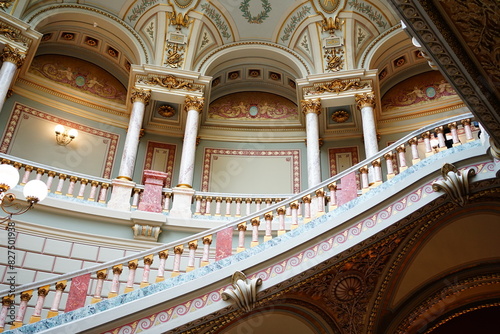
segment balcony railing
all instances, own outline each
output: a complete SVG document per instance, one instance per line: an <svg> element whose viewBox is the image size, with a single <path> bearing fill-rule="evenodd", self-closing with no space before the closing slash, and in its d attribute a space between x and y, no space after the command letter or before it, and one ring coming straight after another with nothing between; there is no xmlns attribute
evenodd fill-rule
<svg viewBox="0 0 500 334"><path fill-rule="evenodd" d="M447 148L445 143L444 126L450 129L452 145L456 146L464 142L475 140L471 126L472 115L468 114L441 121L409 134L371 157L323 182L298 194L272 196L262 195L255 196L196 192L193 203L193 211L195 215L231 217L230 221L212 229L135 254L67 274L1 291L3 305L0 314L0 329L5 328L6 317L12 305L16 305L16 317L10 328L18 328L25 323L27 305L31 298L37 298L29 323L41 320L42 309L46 309L48 318L58 315L65 309L63 294L74 279L91 274L94 285L91 295L85 297L90 304L134 290L140 281L140 288L191 271L228 256L235 252L240 252L282 235L324 214L373 189L414 165ZM33 164L6 156L2 156L5 163L12 163L24 174L23 183L34 176L40 178L46 174L51 193L70 197L75 196L85 201L106 203L110 180L99 179ZM131 202L132 207L137 206L142 186L137 186L132 193ZM163 193L165 211L169 211L171 191L165 188ZM50 290L54 297L48 306L45 300ZM152 261L159 262L152 277ZM437 134L437 145L430 139L433 133ZM109 293L102 295L105 285Z"/></svg>

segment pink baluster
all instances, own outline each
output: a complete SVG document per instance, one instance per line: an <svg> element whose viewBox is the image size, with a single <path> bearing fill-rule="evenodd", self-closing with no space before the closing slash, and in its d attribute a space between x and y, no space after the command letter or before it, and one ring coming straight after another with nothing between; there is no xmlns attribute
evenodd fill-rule
<svg viewBox="0 0 500 334"><path fill-rule="evenodd" d="M231 208L232 198L230 197L228 197L225 199L226 203L226 208L225 213L226 217L230 217L231 215Z"/></svg>
<svg viewBox="0 0 500 334"><path fill-rule="evenodd" d="M461 143L459 139L457 128L457 123L455 122L448 124L449 130L450 128L453 144L453 146L457 146L462 144Z"/></svg>
<svg viewBox="0 0 500 334"><path fill-rule="evenodd" d="M298 211L299 205L297 201L293 201L295 202L290 203L291 213L291 224L290 229L292 230L298 227Z"/></svg>
<svg viewBox="0 0 500 334"><path fill-rule="evenodd" d="M96 272L97 280L96 286L93 298L92 297L91 304L96 303L102 300L101 296L104 283L104 281L107 277L108 272L106 268L102 270Z"/></svg>
<svg viewBox="0 0 500 334"><path fill-rule="evenodd" d="M37 322L41 320L41 314L44 302L46 297L49 292L50 286L48 285L38 288L38 296L34 311L30 319L29 323L32 323Z"/></svg>
<svg viewBox="0 0 500 334"><path fill-rule="evenodd" d="M222 198L220 197L216 197L216 203L215 216L220 216L221 214L221 204Z"/></svg>
<svg viewBox="0 0 500 334"><path fill-rule="evenodd" d="M251 214L251 206L252 200L251 198L247 198L245 199L246 205L246 214L247 216Z"/></svg>
<svg viewBox="0 0 500 334"><path fill-rule="evenodd" d="M71 197L73 197L73 195L75 184L78 179L76 176L70 176L70 182L66 196Z"/></svg>
<svg viewBox="0 0 500 334"><path fill-rule="evenodd" d="M188 243L189 252L188 263L187 267L186 268L186 272L189 272L195 269L195 253L197 249L198 245L198 240L193 240Z"/></svg>
<svg viewBox="0 0 500 334"><path fill-rule="evenodd" d="M464 119L466 120L462 120L461 122L464 128L466 139L467 142L473 141L474 139L472 133L471 124L471 120L469 119Z"/></svg>
<svg viewBox="0 0 500 334"><path fill-rule="evenodd" d="M159 282L164 280L164 278L165 264L168 257L168 250L163 250L165 251L160 251L158 254L160 259L159 263L158 272L156 279L156 282Z"/></svg>
<svg viewBox="0 0 500 334"><path fill-rule="evenodd" d="M311 201L311 197L312 196L308 195L302 198L304 209L304 217L303 219L304 223L309 223L307 222L311 221L311 206L310 208Z"/></svg>
<svg viewBox="0 0 500 334"><path fill-rule="evenodd" d="M285 223L285 219L286 209L284 206L276 209L277 215L278 213L278 223L279 227L278 228L277 235L280 236L286 233Z"/></svg>
<svg viewBox="0 0 500 334"><path fill-rule="evenodd" d="M418 152L418 140L416 137L411 139L407 142L410 144L412 155L412 165L414 165L419 162L420 162L420 158Z"/></svg>
<svg viewBox="0 0 500 334"><path fill-rule="evenodd" d="M111 184L105 183L104 182L101 186L100 194L98 199L99 203L106 203L107 191L107 190L110 185Z"/></svg>
<svg viewBox="0 0 500 334"><path fill-rule="evenodd" d="M337 196L336 191L337 193L337 187L336 182L331 182L333 183L328 184L329 193L330 197L329 206L329 210L331 211L337 208Z"/></svg>
<svg viewBox="0 0 500 334"><path fill-rule="evenodd" d="M52 305L51 304L51 309L48 311L47 318L50 318L58 315L59 313L59 306L61 301L62 295L67 285L67 281L63 280L56 283L56 287L55 285L56 290Z"/></svg>
<svg viewBox="0 0 500 334"><path fill-rule="evenodd" d="M445 150L447 149L445 141L445 137L443 131L443 127L441 126L434 129L437 135L439 146L439 151Z"/></svg>
<svg viewBox="0 0 500 334"><path fill-rule="evenodd" d="M84 194L87 183L88 185L89 180L82 178L80 181L80 188L77 197L78 199L82 199L84 198Z"/></svg>
<svg viewBox="0 0 500 334"><path fill-rule="evenodd" d="M245 250L245 233L247 229L247 225L246 222L243 222L237 225L237 226L239 233L238 243L237 252L240 252Z"/></svg>
<svg viewBox="0 0 500 334"><path fill-rule="evenodd" d="M117 296L119 292L120 283L119 279L121 274L123 270L123 264L112 266L113 278L111 286L110 291L108 294L108 298L112 298Z"/></svg>
<svg viewBox="0 0 500 334"><path fill-rule="evenodd" d="M422 138L424 139L425 152L425 156L428 157L432 155L433 155L432 145L431 144L431 140L430 136L431 136L430 132L426 132L422 134Z"/></svg>
<svg viewBox="0 0 500 334"><path fill-rule="evenodd" d="M264 238L264 242L268 241L272 239L272 224L273 216L272 212L269 212L264 215L266 225Z"/></svg>
<svg viewBox="0 0 500 334"><path fill-rule="evenodd" d="M241 210L242 198L236 198L236 203L235 216L237 217L241 217Z"/></svg>
<svg viewBox="0 0 500 334"><path fill-rule="evenodd" d="M382 172L381 167L380 158L371 162L371 163L373 167L374 179L373 177L374 183L374 185L372 186L377 186L381 184L382 182Z"/></svg>
<svg viewBox="0 0 500 334"><path fill-rule="evenodd" d="M408 168L406 163L406 159L405 155L406 149L404 143L396 148L397 154L398 152L399 162L399 172L402 172Z"/></svg>
<svg viewBox="0 0 500 334"><path fill-rule="evenodd" d="M171 277L175 277L179 275L180 273L180 266L181 256L183 252L184 247L183 245L179 245L179 246L174 247L174 259L173 270L171 274Z"/></svg>
<svg viewBox="0 0 500 334"><path fill-rule="evenodd" d="M144 264L143 274L142 279L140 284L140 288L142 288L148 286L149 286L149 278L151 269L150 268L153 262L153 259L154 255L152 254L147 256L146 256L143 258Z"/></svg>
<svg viewBox="0 0 500 334"><path fill-rule="evenodd" d="M50 190L51 187L55 176L57 174L53 171L50 171L46 174L48 174L48 177L46 183L48 189Z"/></svg>
<svg viewBox="0 0 500 334"><path fill-rule="evenodd" d="M387 173L387 179L390 179L394 177L395 176L394 169L393 161L394 155L392 152L389 152L383 155L386 161Z"/></svg>
<svg viewBox="0 0 500 334"><path fill-rule="evenodd" d="M44 175L45 171L44 169L38 168L37 170L37 174L35 179L37 180L41 180L42 176Z"/></svg>
<svg viewBox="0 0 500 334"><path fill-rule="evenodd" d="M29 290L21 293L21 300L16 317L10 329L14 329L23 326L23 322L25 314L27 309L27 305L32 296L33 292L33 290Z"/></svg>
<svg viewBox="0 0 500 334"><path fill-rule="evenodd" d="M251 219L252 231L252 236L251 247L253 247L259 245L258 237L259 233L258 231L260 223L260 219L257 217L258 218L253 218Z"/></svg>
<svg viewBox="0 0 500 334"><path fill-rule="evenodd" d="M171 199L171 194L169 193L165 193L164 196L165 196L164 201L164 205L163 212L169 212L170 205Z"/></svg>
<svg viewBox="0 0 500 334"><path fill-rule="evenodd" d="M127 293L133 291L134 289L133 285L135 280L135 276L138 265L138 260L136 259L128 262L129 273L124 293Z"/></svg>
<svg viewBox="0 0 500 334"><path fill-rule="evenodd" d="M362 192L365 193L369 190L368 171L368 168L365 166L358 169L361 175L361 178Z"/></svg>
<svg viewBox="0 0 500 334"><path fill-rule="evenodd" d="M212 197L208 196L206 199L205 206L205 213L203 214L207 215L210 215L211 209Z"/></svg>
<svg viewBox="0 0 500 334"><path fill-rule="evenodd" d="M195 209L195 215L201 215L201 210L202 198L204 198L200 195L196 195L195 198L195 204L196 202Z"/></svg>
<svg viewBox="0 0 500 334"><path fill-rule="evenodd" d="M320 188L322 189L317 189L315 192L317 203L316 202L317 208L317 212L316 216L318 217L324 214L325 212L325 206L324 193L324 189Z"/></svg>
<svg viewBox="0 0 500 334"><path fill-rule="evenodd" d="M23 168L25 168L25 172L23 176L22 181L20 183L21 185L25 185L28 181L30 177L31 173L34 168L31 166L27 165Z"/></svg>
<svg viewBox="0 0 500 334"><path fill-rule="evenodd" d="M97 181L92 181L91 184L91 188L89 196L88 201L95 201L97 189L99 182Z"/></svg>
<svg viewBox="0 0 500 334"><path fill-rule="evenodd" d="M4 296L2 299L2 308L0 312L0 332L3 332L4 330L5 325L7 316L9 312L10 309L12 311L10 312L15 312L14 305L13 307L14 301L14 295L7 295L9 296Z"/></svg>
<svg viewBox="0 0 500 334"><path fill-rule="evenodd" d="M131 207L133 208L137 208L139 201L141 190L140 188L134 188L133 191L132 199L132 203Z"/></svg>
<svg viewBox="0 0 500 334"><path fill-rule="evenodd" d="M208 236L203 237L202 241L204 246L203 253L200 265L201 267L205 266L209 264L209 258L210 246L212 242L212 235L208 235Z"/></svg>

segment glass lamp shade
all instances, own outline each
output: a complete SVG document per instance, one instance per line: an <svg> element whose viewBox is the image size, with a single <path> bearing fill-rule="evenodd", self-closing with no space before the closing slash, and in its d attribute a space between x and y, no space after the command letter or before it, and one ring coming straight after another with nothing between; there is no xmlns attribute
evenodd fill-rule
<svg viewBox="0 0 500 334"><path fill-rule="evenodd" d="M56 125L54 130L56 134L59 134L64 133L65 129L63 125L59 124Z"/></svg>
<svg viewBox="0 0 500 334"><path fill-rule="evenodd" d="M71 138L76 138L78 134L78 131L75 129L70 129L68 132L68 136Z"/></svg>
<svg viewBox="0 0 500 334"><path fill-rule="evenodd" d="M16 186L19 181L19 173L17 169L11 165L5 164L1 164L0 167L0 188L4 191L5 191Z"/></svg>
<svg viewBox="0 0 500 334"><path fill-rule="evenodd" d="M24 186L23 193L27 200L30 201L34 201L35 203L43 200L47 197L48 191L47 185L42 181L40 180L31 180Z"/></svg>

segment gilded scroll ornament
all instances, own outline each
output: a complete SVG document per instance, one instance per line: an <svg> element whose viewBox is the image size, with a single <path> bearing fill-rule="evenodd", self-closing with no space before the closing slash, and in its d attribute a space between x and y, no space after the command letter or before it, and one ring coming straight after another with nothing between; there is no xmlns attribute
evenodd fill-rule
<svg viewBox="0 0 500 334"><path fill-rule="evenodd" d="M188 28L190 24L195 20L191 19L190 21L189 15L180 13L176 14L175 11L171 13L167 13L168 16L167 16L170 21L169 25L177 25L176 30L180 30L183 27Z"/></svg>
<svg viewBox="0 0 500 334"><path fill-rule="evenodd" d="M151 97L151 90L146 89L134 88L133 87L131 95L131 99L132 103L137 102L142 102L146 105L148 104Z"/></svg>
<svg viewBox="0 0 500 334"><path fill-rule="evenodd" d="M150 85L157 85L169 89L169 90L174 89L181 89L191 91L198 90L194 88L192 83L184 80L181 80L176 77L171 75L168 75L165 77L156 76L141 80L138 82Z"/></svg>
<svg viewBox="0 0 500 334"><path fill-rule="evenodd" d="M237 270L232 276L232 288L227 288L222 292L221 296L223 300L233 300L239 308L245 312L250 312L254 308L257 301L257 287L262 285L262 278L256 278L248 280L245 274Z"/></svg>
<svg viewBox="0 0 500 334"><path fill-rule="evenodd" d="M0 8L4 10L4 11L10 7L14 2L14 0L2 0L4 1L0 1Z"/></svg>
<svg viewBox="0 0 500 334"><path fill-rule="evenodd" d="M355 100L357 104L358 108L369 107L375 108L375 96L373 92L369 92L369 93L358 94L355 96Z"/></svg>
<svg viewBox="0 0 500 334"><path fill-rule="evenodd" d="M195 110L199 112L201 112L203 110L204 102L204 98L200 97L186 96L185 102L184 109L186 112L190 110Z"/></svg>
<svg viewBox="0 0 500 334"><path fill-rule="evenodd" d="M14 48L8 44L6 44L3 50L2 57L4 62L10 62L16 65L18 68L21 67L24 62L26 55L26 53L19 50L20 49Z"/></svg>
<svg viewBox="0 0 500 334"><path fill-rule="evenodd" d="M445 162L441 169L443 180L440 180L433 183L432 187L434 191L444 191L450 198L455 203L460 206L464 206L468 202L470 190L469 187L469 180L471 177L476 175L474 169L470 169L466 170L462 173L453 165Z"/></svg>
<svg viewBox="0 0 500 334"><path fill-rule="evenodd" d="M0 25L0 35L2 35L11 40L17 42L21 41L19 34L19 32L5 25Z"/></svg>
<svg viewBox="0 0 500 334"><path fill-rule="evenodd" d="M332 49L325 50L325 54L324 57L327 61L325 70L329 72L334 72L339 71L343 69L344 61L342 56L343 52L342 50L338 50L334 48Z"/></svg>
<svg viewBox="0 0 500 334"><path fill-rule="evenodd" d="M310 99L306 100L301 100L302 110L303 114L311 113L315 113L319 115L321 110L321 100L319 99Z"/></svg>
<svg viewBox="0 0 500 334"><path fill-rule="evenodd" d="M325 18L322 22L322 31L324 32L326 31L333 35L335 30L340 30L341 26L342 23L338 17L332 18L333 17L329 17L328 19Z"/></svg>
<svg viewBox="0 0 500 334"><path fill-rule="evenodd" d="M337 79L330 82L321 84L322 85L317 86L312 94L321 94L326 92L331 93L338 93L350 90L362 89L367 87L370 85L367 83L362 83L358 80L339 80Z"/></svg>
<svg viewBox="0 0 500 334"><path fill-rule="evenodd" d="M164 63L167 67L174 68L178 68L182 67L184 56L185 47L181 45L174 43L168 43L167 46L166 55L166 59Z"/></svg>

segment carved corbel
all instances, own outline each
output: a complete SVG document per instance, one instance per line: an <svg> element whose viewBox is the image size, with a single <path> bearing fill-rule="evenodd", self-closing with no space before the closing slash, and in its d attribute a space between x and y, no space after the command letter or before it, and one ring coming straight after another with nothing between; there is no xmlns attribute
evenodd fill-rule
<svg viewBox="0 0 500 334"><path fill-rule="evenodd" d="M228 288L223 291L221 295L223 300L233 300L239 308L245 312L251 311L254 307L257 300L257 287L262 285L262 278L255 278L251 280L248 280L245 274L237 270L232 276L232 289Z"/></svg>
<svg viewBox="0 0 500 334"><path fill-rule="evenodd" d="M464 206L467 202L469 197L469 178L475 175L475 170L471 169L465 170L462 174L453 164L445 163L441 169L443 180L437 181L433 183L432 187L434 191L444 191L451 199L454 202L460 206Z"/></svg>

